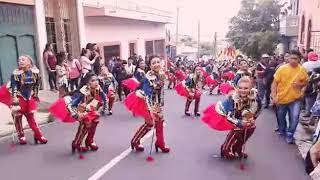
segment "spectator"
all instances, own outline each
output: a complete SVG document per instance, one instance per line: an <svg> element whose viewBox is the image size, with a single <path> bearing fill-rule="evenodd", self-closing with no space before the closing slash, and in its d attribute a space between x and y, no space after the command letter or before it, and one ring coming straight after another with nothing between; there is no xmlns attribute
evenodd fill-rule
<svg viewBox="0 0 320 180"><path fill-rule="evenodd" d="M315 68L320 68L320 61L318 61L318 57L317 53L313 52L310 52L308 55L308 61L304 63L303 64L302 66L306 69L307 69L308 72L312 72Z"/></svg>
<svg viewBox="0 0 320 180"><path fill-rule="evenodd" d="M265 74L264 79L263 79L266 90L265 99L266 97L266 102L264 108L268 108L270 103L271 87L272 83L274 78L273 77L276 71L277 64L276 59L271 59L273 60L270 60L268 65L267 66L265 70Z"/></svg>
<svg viewBox="0 0 320 180"><path fill-rule="evenodd" d="M257 84L258 94L261 99L262 102L265 96L266 88L264 82L263 84L263 80L265 76L265 71L269 62L270 58L271 57L267 54L263 54L260 61L257 66L256 69L256 82Z"/></svg>
<svg viewBox="0 0 320 180"><path fill-rule="evenodd" d="M315 102L317 97L317 90L313 89L315 88L314 83L313 83L309 81L305 93L305 112L304 117L310 117L311 115L311 111L310 113L311 108ZM309 75L311 76L315 69L320 68L320 61L318 61L318 55L314 52L309 52L308 57L308 61L304 63L303 64L302 66L307 70Z"/></svg>
<svg viewBox="0 0 320 180"><path fill-rule="evenodd" d="M56 80L56 68L57 60L55 55L53 51L52 50L52 45L53 44L50 43L46 44L45 49L43 53L43 57L44 63L46 67L49 79L50 90L52 91L59 90L57 89Z"/></svg>
<svg viewBox="0 0 320 180"><path fill-rule="evenodd" d="M92 71L92 67L90 66L96 61L94 60L90 60L89 58L91 54L91 53L89 49L84 49L83 47L81 54L80 61L82 69L82 77L84 77L87 73Z"/></svg>
<svg viewBox="0 0 320 180"><path fill-rule="evenodd" d="M137 66L133 65L133 59L134 58L130 57L129 56L127 64L125 65L125 69L128 77L126 78L131 78L133 76L135 69L135 67Z"/></svg>
<svg viewBox="0 0 320 180"><path fill-rule="evenodd" d="M65 52L60 52L58 56L57 65L56 64L57 83L59 94L59 98L64 97L68 91L69 86L68 82L68 78L69 68L66 61L66 56Z"/></svg>
<svg viewBox="0 0 320 180"><path fill-rule="evenodd" d="M288 144L292 144L294 141L293 137L297 126L299 121L300 109L300 99L302 96L302 89L306 86L308 75L305 69L299 64L301 60L301 55L299 51L292 50L290 56L289 63L280 67L276 72L274 76L274 80L272 84L272 95L273 103L277 105L277 118L279 130L279 135L286 136L286 140ZM289 126L287 129L286 116L289 112Z"/></svg>
<svg viewBox="0 0 320 180"><path fill-rule="evenodd" d="M79 84L79 79L81 75L82 70L81 65L78 59L73 58L72 54L68 54L68 61L67 63L70 69L69 78L69 83L71 92L72 91L75 89L77 89Z"/></svg>
<svg viewBox="0 0 320 180"><path fill-rule="evenodd" d="M114 56L109 60L108 64L108 68L110 72L112 72L116 63L116 57Z"/></svg>
<svg viewBox="0 0 320 180"><path fill-rule="evenodd" d="M123 61L121 59L117 59L117 63L116 63L112 73L114 76L118 84L118 91L117 91L119 98L120 101L122 101L122 94L123 92L122 81L126 79L127 78L127 74L123 64Z"/></svg>

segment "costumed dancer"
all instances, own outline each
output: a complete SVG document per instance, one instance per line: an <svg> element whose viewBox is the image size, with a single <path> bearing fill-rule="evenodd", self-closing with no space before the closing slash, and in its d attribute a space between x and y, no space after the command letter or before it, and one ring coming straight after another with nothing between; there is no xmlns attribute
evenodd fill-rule
<svg viewBox="0 0 320 180"><path fill-rule="evenodd" d="M115 102L116 92L117 82L113 75L109 71L107 67L106 66L102 66L100 69L100 74L98 77L100 86L106 95L108 99L108 115L112 115L113 114L112 110L114 102Z"/></svg>
<svg viewBox="0 0 320 180"><path fill-rule="evenodd" d="M210 76L209 76L205 79L205 83L209 88L210 95L214 94L212 93L215 88L219 85L218 76L218 74L214 72L212 72Z"/></svg>
<svg viewBox="0 0 320 180"><path fill-rule="evenodd" d="M205 123L211 128L220 131L230 131L221 147L221 156L228 159L232 159L240 157L243 158L247 158L247 155L244 151L244 146L246 142L251 136L256 128L255 121L258 116L261 109L261 102L257 95L257 91L253 88L252 81L250 77L242 77L238 82L236 91L225 100L217 103L210 106L205 110L203 115L202 120Z"/></svg>
<svg viewBox="0 0 320 180"><path fill-rule="evenodd" d="M224 95L226 95L230 93L230 92L234 90L234 87L232 82L235 76L231 71L226 71L222 76L222 82L219 87L219 92Z"/></svg>
<svg viewBox="0 0 320 180"><path fill-rule="evenodd" d="M146 66L144 61L142 60L141 59L138 63L138 65L136 67L132 78L127 79L123 81L122 82L122 86L123 86L131 91L133 91L139 87L143 80L145 76L145 66Z"/></svg>
<svg viewBox="0 0 320 180"><path fill-rule="evenodd" d="M201 68L202 67L198 66L194 69L194 73L189 75L185 81L183 81L177 85L175 89L179 95L187 98L186 104L185 107L185 115L190 116L189 108L193 100L195 100L195 104L194 113L195 116L200 116L199 107L200 102L200 98L202 94L201 89L202 75Z"/></svg>
<svg viewBox="0 0 320 180"><path fill-rule="evenodd" d="M239 69L236 74L234 80L233 78L233 83L235 87L236 85L241 78L245 76L246 76L252 77L252 73L249 70L249 65L247 61L243 59L241 59L239 63Z"/></svg>
<svg viewBox="0 0 320 180"><path fill-rule="evenodd" d="M176 70L175 75L177 79L178 83L186 79L187 77L186 73L181 69L184 67L177 69L177 72Z"/></svg>
<svg viewBox="0 0 320 180"><path fill-rule="evenodd" d="M23 128L22 121L22 116L25 116L30 128L34 131L34 141L36 145L39 141L42 144L46 144L48 141L43 135L37 123L34 118L34 114L37 108L37 100L39 102L38 93L40 86L40 76L39 71L33 64L31 57L27 56L20 56L18 62L18 69L14 70L11 79L10 83L3 86L0 91L0 101L8 106L12 111L12 115L18 138L20 144L25 144L27 143Z"/></svg>
<svg viewBox="0 0 320 180"><path fill-rule="evenodd" d="M154 127L156 131L156 137L155 148L158 153L158 149L167 154L171 150L165 145L163 127L164 119L162 110L164 103L164 95L163 91L164 83L164 74L161 73L161 61L159 57L155 56L151 58L150 65L150 71L148 71L140 87L135 91L130 93L125 100L124 103L128 110L130 110L134 115L142 117L145 119L145 123L140 127L133 137L131 141L131 147L137 151L144 151L144 147L140 144L140 140Z"/></svg>
<svg viewBox="0 0 320 180"><path fill-rule="evenodd" d="M167 74L169 82L168 85L168 89L172 89L172 84L174 89L175 87L177 82L177 78L174 71L174 67L170 67Z"/></svg>
<svg viewBox="0 0 320 180"><path fill-rule="evenodd" d="M80 154L89 150L96 151L98 150L98 146L94 142L94 137L99 120L100 116L103 115L106 109L106 96L102 89L99 85L99 81L97 76L91 72L88 72L85 76L80 86L80 89L71 96L66 96L58 100L49 108L49 112L58 119L66 123L72 123L78 121L79 125L77 132L73 141L72 142L72 151L74 154L77 150Z"/></svg>

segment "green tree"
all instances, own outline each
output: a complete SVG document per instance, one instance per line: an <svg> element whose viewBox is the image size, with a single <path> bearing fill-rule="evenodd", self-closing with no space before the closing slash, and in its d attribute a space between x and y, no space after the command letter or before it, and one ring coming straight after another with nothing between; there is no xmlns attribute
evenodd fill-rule
<svg viewBox="0 0 320 180"><path fill-rule="evenodd" d="M271 53L275 51L276 46L280 39L279 32L279 16L282 8L285 4L281 4L279 0L242 0L240 9L237 15L230 19L229 31L227 35L228 40L238 49L249 56L251 56L256 59L260 57L262 53Z"/></svg>

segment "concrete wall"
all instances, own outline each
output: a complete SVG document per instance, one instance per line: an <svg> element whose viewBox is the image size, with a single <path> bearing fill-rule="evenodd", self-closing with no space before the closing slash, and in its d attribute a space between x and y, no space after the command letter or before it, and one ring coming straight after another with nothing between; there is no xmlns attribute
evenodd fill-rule
<svg viewBox="0 0 320 180"><path fill-rule="evenodd" d="M100 47L106 45L120 45L121 58L127 59L129 55L129 42L137 42L137 54L140 55L145 56L145 41L165 39L165 24L161 23L152 22L135 20L121 18L111 17L103 16L105 17L85 17L85 24L86 38L87 42L91 42L98 43Z"/></svg>

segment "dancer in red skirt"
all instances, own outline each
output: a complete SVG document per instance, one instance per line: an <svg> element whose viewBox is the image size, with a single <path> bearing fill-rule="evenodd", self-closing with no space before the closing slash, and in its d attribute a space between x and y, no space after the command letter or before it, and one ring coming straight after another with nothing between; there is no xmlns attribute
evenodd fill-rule
<svg viewBox="0 0 320 180"><path fill-rule="evenodd" d="M124 101L125 105L134 115L142 117L145 119L145 123L140 127L133 137L131 141L131 147L137 151L144 151L144 147L140 144L140 140L154 127L156 131L156 140L155 147L156 151L160 150L165 153L169 153L170 148L166 147L164 139L163 125L164 119L162 109L164 103L163 100L164 96L163 92L164 82L164 74L161 73L161 61L159 57L155 56L151 57L150 66L151 71L148 71L139 89L134 92L131 92Z"/></svg>
<svg viewBox="0 0 320 180"><path fill-rule="evenodd" d="M39 141L42 144L46 144L47 140L42 134L39 127L34 118L34 114L37 108L37 101L39 101L38 94L39 89L40 85L40 77L39 70L33 66L32 59L28 56L20 56L18 62L18 69L14 70L12 75L10 84L5 85L1 88L0 93L0 101L10 107L12 111L12 115L18 138L20 144L25 144L27 143L23 128L22 121L22 116L25 116L30 127L34 133L34 141L36 145ZM9 93L9 87L12 90Z"/></svg>
<svg viewBox="0 0 320 180"><path fill-rule="evenodd" d="M194 73L189 75L185 81L183 81L176 86L176 90L178 94L182 96L187 98L185 108L185 115L190 116L189 108L191 104L192 101L195 100L195 104L194 113L195 116L200 116L199 108L201 93L202 95L201 89L202 75L201 68L202 67L198 66L194 69Z"/></svg>
<svg viewBox="0 0 320 180"><path fill-rule="evenodd" d="M98 77L92 73L87 73L84 78L80 86L80 90L73 95L61 98L52 105L49 110L51 114L63 122L72 123L78 121L79 125L77 132L74 139L72 143L72 152L74 153L76 150L81 153L86 151L90 149L94 151L98 150L98 146L94 142L94 137L98 123L99 123L99 117L105 113L106 107L106 96L105 94L99 85Z"/></svg>
<svg viewBox="0 0 320 180"><path fill-rule="evenodd" d="M177 82L177 78L174 72L174 67L170 67L168 70L167 76L168 76L169 83L168 84L168 89L176 88L175 87Z"/></svg>
<svg viewBox="0 0 320 180"><path fill-rule="evenodd" d="M130 78L126 80L122 81L122 86L123 86L131 91L133 91L137 88L139 87L143 80L145 76L145 62L142 60L140 60L137 65L132 78Z"/></svg>
<svg viewBox="0 0 320 180"><path fill-rule="evenodd" d="M219 86L219 92L224 95L226 95L233 91L234 90L234 86L232 82L233 82L235 76L232 71L228 71L223 74L221 80L222 78L222 82Z"/></svg>
<svg viewBox="0 0 320 180"><path fill-rule="evenodd" d="M210 95L212 95L213 90L219 85L218 76L219 75L214 72L212 72L210 76L207 76L206 80L205 78L205 83L209 88Z"/></svg>
<svg viewBox="0 0 320 180"><path fill-rule="evenodd" d="M247 154L243 150L244 145L251 136L256 128L255 123L256 118L257 118L261 108L261 102L257 95L256 89L253 88L252 81L250 77L242 77L238 82L236 91L225 100L212 105L207 108L204 112L202 119L203 122L207 124L210 128L221 131L226 131L230 130L225 141L221 147L221 156L230 159L241 157L247 158Z"/></svg>
<svg viewBox="0 0 320 180"><path fill-rule="evenodd" d="M112 72L111 74L106 66L102 66L100 72L100 74L98 78L99 79L99 83L104 92L107 96L108 100L108 114L111 115L113 114L112 110L116 95L116 90L115 92L117 82L112 74Z"/></svg>

